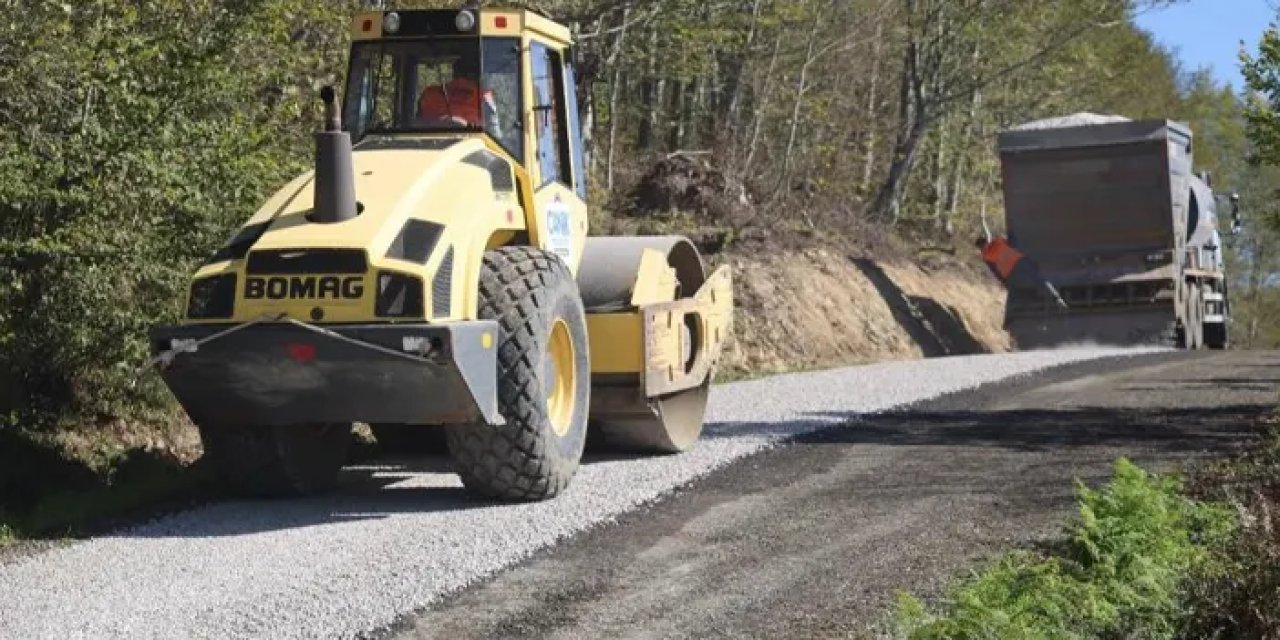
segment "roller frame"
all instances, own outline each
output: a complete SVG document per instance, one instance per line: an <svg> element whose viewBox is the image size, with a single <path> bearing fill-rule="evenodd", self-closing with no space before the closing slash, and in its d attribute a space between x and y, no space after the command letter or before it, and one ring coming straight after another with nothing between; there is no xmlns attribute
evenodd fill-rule
<svg viewBox="0 0 1280 640"><path fill-rule="evenodd" d="M700 434L712 377L732 326L732 283L729 269L722 267L707 277L701 258L693 244L681 236L592 239L584 255L578 281L591 318L607 316L614 324L609 345L593 348L593 355L608 350L640 349L619 354L611 363L641 363L642 369L622 372L623 366L610 367L608 373L593 372L592 416L595 433L614 447L647 452L680 452L692 445ZM687 371L681 342L685 320L692 314L699 340ZM632 344L616 344L619 339Z"/></svg>

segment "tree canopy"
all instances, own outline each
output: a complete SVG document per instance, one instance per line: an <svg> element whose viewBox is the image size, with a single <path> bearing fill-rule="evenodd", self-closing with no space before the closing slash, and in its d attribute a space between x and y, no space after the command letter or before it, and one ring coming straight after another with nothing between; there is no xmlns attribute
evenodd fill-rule
<svg viewBox="0 0 1280 640"><path fill-rule="evenodd" d="M700 223L749 228L847 231L871 223L934 241L973 233L979 212L1000 209L994 135L1003 127L1041 117L1084 110L1138 117L1189 117L1203 136L1223 142L1200 155L1204 162L1229 175L1240 131L1237 120L1218 117L1235 100L1205 76L1185 75L1172 57L1133 23L1134 12L1148 5L1125 0L548 0L528 3L574 29L579 46L578 73L596 222L628 207L634 189L657 162L694 153L723 177L725 215ZM341 82L351 14L362 3L295 0L92 0L81 2L0 0L6 18L0 32L0 149L0 356L7 364L0 386L6 424L40 428L66 418L94 422L136 418L166 397L153 380L134 390L127 384L146 354L146 330L179 311L187 276L270 191L309 162L319 86ZM1267 116L1250 103L1250 134L1265 152ZM1275 84L1274 60L1251 77ZM1273 34L1263 54L1280 58Z"/></svg>

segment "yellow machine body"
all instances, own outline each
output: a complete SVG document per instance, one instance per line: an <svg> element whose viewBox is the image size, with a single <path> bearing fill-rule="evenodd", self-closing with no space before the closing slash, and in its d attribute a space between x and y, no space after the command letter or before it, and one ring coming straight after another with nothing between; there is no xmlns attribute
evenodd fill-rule
<svg viewBox="0 0 1280 640"><path fill-rule="evenodd" d="M155 352L190 352L193 361L166 374L166 380L196 419L277 422L313 420L396 421L423 425L494 421L493 344L496 325L478 320L478 282L485 252L501 246L530 245L558 254L582 287L589 330L593 417L626 433L635 420L662 419L662 402L690 390L704 394L693 410L700 427L706 389L732 327L732 282L726 268L707 275L693 245L682 238L589 238L581 139L574 129L570 31L536 13L514 9L482 9L468 33L441 33L463 20L449 11L362 12L353 18L353 61L358 47L418 42L428 33L442 42L518 42L520 142L503 142L487 131L359 131L353 122L351 164L358 215L338 222L315 222L316 172L302 173L270 197L193 277L184 321L154 333ZM364 407L316 402L323 390L318 375L311 396L283 399L289 388L263 392L248 385L307 376L310 352L297 336L322 336L338 345L370 347L397 365L435 367L413 379L449 380L436 391L470 398L444 405L414 402L388 413L398 382L377 360L369 362L352 384L365 384L370 376L387 378ZM294 361L279 363L265 360L198 362L205 341L227 335L245 341L240 354L270 351L281 340ZM557 78L556 95L548 96L537 70L550 68ZM353 62L344 114L358 113L361 106L350 104L356 66ZM558 153L563 161L547 176L547 154ZM548 126L557 132L554 149L547 149ZM243 416L222 415L239 401ZM233 389L235 400L219 395L223 388ZM659 442L658 449L688 444Z"/></svg>
<svg viewBox="0 0 1280 640"><path fill-rule="evenodd" d="M498 158L479 138L469 138L441 150L357 149L353 152L356 190L363 212L353 219L336 225L313 225L307 220L313 198L311 173L301 176L269 199L241 230L251 232L267 225L250 252L348 249L365 253L368 269L359 279L359 295L350 295L356 287L336 291L298 284L299 279L326 277L325 273L262 276L256 279L245 273L249 255L204 265L195 275L195 280L231 273L240 275L232 321L244 322L266 315L284 314L290 317L325 323L341 323L379 321L375 310L378 273L408 274L423 283L435 283L446 258L452 250L451 271L442 287L425 286L423 314L396 320L439 321L474 318L479 263L484 250L510 242L515 234L538 225L531 225L514 189L495 189L488 169L464 160L477 154ZM439 233L425 263L405 257L392 257L392 246L409 220L431 223ZM514 171L507 167L510 184L515 185ZM192 318L191 322L222 322L226 319L203 320Z"/></svg>

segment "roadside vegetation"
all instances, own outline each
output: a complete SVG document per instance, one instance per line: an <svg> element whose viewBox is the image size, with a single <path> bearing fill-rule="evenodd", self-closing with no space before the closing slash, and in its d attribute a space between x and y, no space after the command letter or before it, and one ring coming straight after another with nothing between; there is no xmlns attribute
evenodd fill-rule
<svg viewBox="0 0 1280 640"><path fill-rule="evenodd" d="M1051 549L1013 551L968 575L955 580L938 599L928 604L913 594L901 594L893 614L892 637L910 640L958 640L984 638L1158 638L1175 639L1280 638L1280 430L1274 430L1261 446L1237 458L1211 462L1188 470L1184 475L1150 473L1124 459L1116 461L1113 479L1098 490L1079 485L1078 516L1065 529L1062 543Z"/></svg>
<svg viewBox="0 0 1280 640"><path fill-rule="evenodd" d="M1183 476L1150 474L1123 460L1117 462L1113 481L1097 491L1080 486L1079 518L1068 527L1065 544L1050 552L1015 551L953 584L932 606L909 594L902 595L895 611L895 635L913 639L950 638L1280 638L1280 427L1280 417L1270 416L1270 434L1261 445L1241 456L1195 467ZM1242 193L1248 224L1230 253L1235 273L1235 343L1247 347L1275 347L1280 328L1274 321L1280 302L1273 283L1278 264L1277 237L1280 227L1280 81L1280 28L1274 23L1264 34L1257 51L1240 54L1247 87L1221 122L1227 129L1209 129L1229 140L1243 134L1236 152L1221 165Z"/></svg>
<svg viewBox="0 0 1280 640"><path fill-rule="evenodd" d="M1272 436L1266 445L1238 459L1218 462L1201 470L1194 476L1190 486L1191 494L1200 499L1217 501L1238 512L1240 525L1237 533L1218 551L1225 568L1215 576L1197 581L1192 587L1189 600L1191 612L1187 619L1183 638L1280 638L1280 426L1280 418L1272 418Z"/></svg>
<svg viewBox="0 0 1280 640"><path fill-rule="evenodd" d="M1098 490L1079 485L1079 519L1068 527L1062 547L1050 553L1014 552L949 588L939 609L930 609L914 596L902 595L897 610L897 636L914 640L1000 638L1171 638L1178 634L1191 584L1200 579L1216 580L1229 568L1221 551L1237 528L1234 511L1225 506L1184 497L1179 481L1170 476L1152 475L1123 458L1116 463L1113 480Z"/></svg>

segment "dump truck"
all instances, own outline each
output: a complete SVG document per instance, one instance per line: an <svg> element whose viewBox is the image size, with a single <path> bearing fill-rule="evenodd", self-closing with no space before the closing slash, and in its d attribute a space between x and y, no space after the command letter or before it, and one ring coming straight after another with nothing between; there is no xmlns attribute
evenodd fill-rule
<svg viewBox="0 0 1280 640"><path fill-rule="evenodd" d="M700 437L711 381L732 328L732 281L726 266L709 273L699 249L685 236L603 237L589 235L588 182L576 88L574 46L569 29L540 13L521 8L391 9L380 7L355 14L344 92L328 86L320 94L325 121L315 134L314 167L282 186L192 275L181 322L151 330L151 352L164 382L195 424L217 474L235 494L258 497L303 495L329 490L348 459L354 425L369 425L375 432L441 430L463 487L481 497L520 501L552 499L570 486L587 442L638 453L671 454L686 451Z"/></svg>
<svg viewBox="0 0 1280 640"><path fill-rule="evenodd" d="M1043 276L1057 288L1068 307L1064 310L1037 289L1011 286L1006 299L1005 326L1020 348L1041 348L1079 342L1126 345L1163 344L1189 349L1227 347L1230 305L1217 212L1219 198L1229 198L1239 228L1238 196L1214 194L1209 175L1193 173L1193 133L1185 124L1169 120L1139 120L1086 113L1032 122L1001 132L998 137L1006 227L1010 243L1037 264Z"/></svg>

